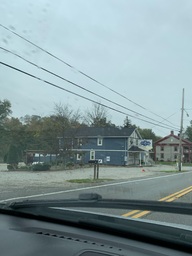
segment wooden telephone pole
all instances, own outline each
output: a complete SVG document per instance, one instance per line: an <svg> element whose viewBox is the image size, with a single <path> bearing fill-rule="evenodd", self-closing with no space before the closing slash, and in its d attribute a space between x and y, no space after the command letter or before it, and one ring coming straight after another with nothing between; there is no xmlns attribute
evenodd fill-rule
<svg viewBox="0 0 192 256"><path fill-rule="evenodd" d="M181 116L181 121L180 128L179 143L179 152L178 167L179 171L181 171L182 167L182 162L183 154L182 145L183 129L183 121L184 105L184 89L183 87L182 96L182 101Z"/></svg>

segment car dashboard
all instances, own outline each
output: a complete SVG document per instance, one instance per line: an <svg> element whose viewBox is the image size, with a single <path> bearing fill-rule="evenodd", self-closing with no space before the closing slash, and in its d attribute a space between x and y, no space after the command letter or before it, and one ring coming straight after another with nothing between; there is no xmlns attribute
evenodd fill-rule
<svg viewBox="0 0 192 256"><path fill-rule="evenodd" d="M0 241L1 255L18 256L24 255L27 256L38 256L42 255L51 256L51 255L58 256L62 255L69 256L120 256L129 255L133 256L154 255L181 255L191 255L190 252L180 250L165 245L164 243L154 244L150 241L135 240L130 236L125 237L120 234L114 233L109 234L105 229L101 230L87 229L65 224L54 223L52 222L10 215L2 214L0 216L0 229L1 239Z"/></svg>

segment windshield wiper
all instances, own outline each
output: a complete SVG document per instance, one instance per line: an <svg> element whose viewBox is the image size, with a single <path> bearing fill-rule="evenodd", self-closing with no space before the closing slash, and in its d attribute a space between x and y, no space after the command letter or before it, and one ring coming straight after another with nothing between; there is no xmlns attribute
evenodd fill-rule
<svg viewBox="0 0 192 256"><path fill-rule="evenodd" d="M145 200L141 200L119 199L103 199L101 195L94 193L87 193L85 194L80 194L78 199L72 199L50 200L32 200L28 201L28 200L20 202L16 202L1 204L0 207L3 209L17 210L33 208L47 208L58 207L69 208L73 207L98 208L105 208L133 210L133 209L138 210L146 210L151 211L171 213L182 214L192 215L192 203L168 202L159 201Z"/></svg>

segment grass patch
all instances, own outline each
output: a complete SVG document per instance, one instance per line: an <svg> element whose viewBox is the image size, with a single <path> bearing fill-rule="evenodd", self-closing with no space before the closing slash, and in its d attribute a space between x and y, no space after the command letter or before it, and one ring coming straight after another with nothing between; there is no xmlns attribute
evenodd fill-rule
<svg viewBox="0 0 192 256"><path fill-rule="evenodd" d="M192 163L183 163L182 166L187 166L191 167L192 165Z"/></svg>
<svg viewBox="0 0 192 256"><path fill-rule="evenodd" d="M96 183L108 181L112 181L112 179L70 179L72 180L67 180L67 182L76 183Z"/></svg>
<svg viewBox="0 0 192 256"><path fill-rule="evenodd" d="M160 162L158 161L154 163L157 165L171 165L169 166L173 165L171 166L176 166L176 162L168 162L166 161L162 162L164 161ZM188 167L192 166L192 163L182 163L182 166L187 166Z"/></svg>
<svg viewBox="0 0 192 256"><path fill-rule="evenodd" d="M171 173L179 173L181 171L175 170L163 170L160 172ZM182 170L181 172L186 172Z"/></svg>

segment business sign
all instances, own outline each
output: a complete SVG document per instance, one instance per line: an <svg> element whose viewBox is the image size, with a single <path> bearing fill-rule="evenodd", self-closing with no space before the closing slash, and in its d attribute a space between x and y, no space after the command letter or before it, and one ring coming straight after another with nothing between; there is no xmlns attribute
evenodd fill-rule
<svg viewBox="0 0 192 256"><path fill-rule="evenodd" d="M153 148L152 144L152 140L144 139L140 140L138 140L138 147L144 150L148 151L152 149Z"/></svg>

